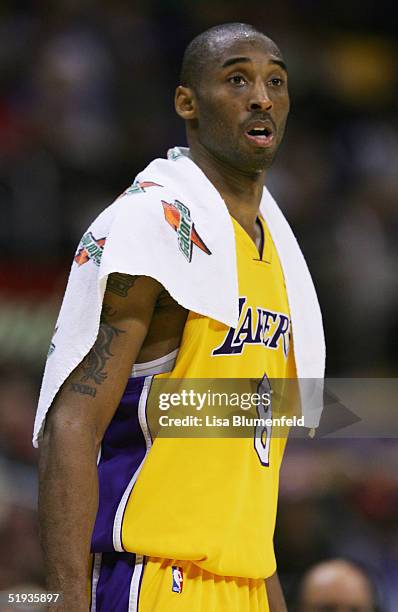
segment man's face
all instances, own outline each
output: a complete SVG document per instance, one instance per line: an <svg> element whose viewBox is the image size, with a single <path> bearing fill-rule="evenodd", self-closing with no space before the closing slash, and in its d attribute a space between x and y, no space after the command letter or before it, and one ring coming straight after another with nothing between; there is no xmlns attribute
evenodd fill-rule
<svg viewBox="0 0 398 612"><path fill-rule="evenodd" d="M267 39L259 37L244 40L232 41L216 54L211 63L203 69L196 93L197 114L196 135L202 146L219 159L237 169L246 172L258 172L270 167L283 137L289 108L289 99L287 83L287 74L277 48Z"/></svg>

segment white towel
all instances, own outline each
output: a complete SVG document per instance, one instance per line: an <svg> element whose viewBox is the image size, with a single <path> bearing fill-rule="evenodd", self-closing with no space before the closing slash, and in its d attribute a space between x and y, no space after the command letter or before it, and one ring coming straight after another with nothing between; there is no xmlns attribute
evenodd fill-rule
<svg viewBox="0 0 398 612"><path fill-rule="evenodd" d="M155 159L139 174L130 188L98 216L83 236L73 262L64 299L58 318L45 369L34 427L33 442L37 447L47 411L62 384L93 346L98 332L103 297L108 275L114 272L149 276L157 279L177 302L187 309L212 318L232 327L238 324L238 286L234 230L227 208L219 193L196 164L189 158L189 150L177 147L169 151L168 159ZM325 361L325 346L321 314L316 293L304 258L288 223L265 187L260 208L276 246L284 273L292 324L297 374L299 378L305 425L312 428L318 425L322 407L321 400Z"/></svg>

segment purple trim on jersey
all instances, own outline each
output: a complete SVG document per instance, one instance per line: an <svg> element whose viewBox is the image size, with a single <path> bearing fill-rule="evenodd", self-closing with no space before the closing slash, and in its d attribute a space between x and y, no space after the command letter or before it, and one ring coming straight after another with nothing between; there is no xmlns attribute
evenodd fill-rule
<svg viewBox="0 0 398 612"><path fill-rule="evenodd" d="M91 552L107 552L114 551L113 540L113 526L117 508L125 490L146 454L146 443L138 418L138 407L146 376L129 379L120 404L112 420L105 433L101 447L101 456L98 466L99 488L99 507L93 532Z"/></svg>
<svg viewBox="0 0 398 612"><path fill-rule="evenodd" d="M132 553L121 553L113 552L111 553L103 553L100 574L96 591L96 601L95 612L128 612L129 608L130 588L136 561L136 556Z"/></svg>

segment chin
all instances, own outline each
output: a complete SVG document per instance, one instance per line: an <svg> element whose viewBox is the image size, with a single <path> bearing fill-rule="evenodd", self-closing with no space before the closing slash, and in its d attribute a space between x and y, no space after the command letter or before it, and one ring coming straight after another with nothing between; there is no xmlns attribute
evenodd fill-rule
<svg viewBox="0 0 398 612"><path fill-rule="evenodd" d="M240 162L238 167L243 171L249 171L257 173L262 172L268 169L272 164L274 160L276 152L275 150L268 150L260 149L254 153L248 154L250 155L241 156Z"/></svg>

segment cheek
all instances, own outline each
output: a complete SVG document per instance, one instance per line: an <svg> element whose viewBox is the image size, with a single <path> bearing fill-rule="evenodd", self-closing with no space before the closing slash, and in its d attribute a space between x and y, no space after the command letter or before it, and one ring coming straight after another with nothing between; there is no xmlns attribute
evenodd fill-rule
<svg viewBox="0 0 398 612"><path fill-rule="evenodd" d="M290 108L290 102L288 97L284 97L273 101L274 105L275 113L277 120L281 123L285 122L287 118Z"/></svg>
<svg viewBox="0 0 398 612"><path fill-rule="evenodd" d="M225 96L213 94L198 101L198 110L199 128L207 130L217 128L218 126L223 129L234 130L239 121L239 114L241 111L241 103L237 100L225 99Z"/></svg>
<svg viewBox="0 0 398 612"><path fill-rule="evenodd" d="M230 135L233 129L233 126L230 121L229 117L226 116L225 111L221 111L215 106L213 107L209 105L202 109L202 110L198 117L199 121L199 130L210 135L211 136L220 135L225 139Z"/></svg>
<svg viewBox="0 0 398 612"><path fill-rule="evenodd" d="M286 95L281 96L280 105L281 108L283 113L284 113L287 115L290 109L290 99L288 94L284 94Z"/></svg>

